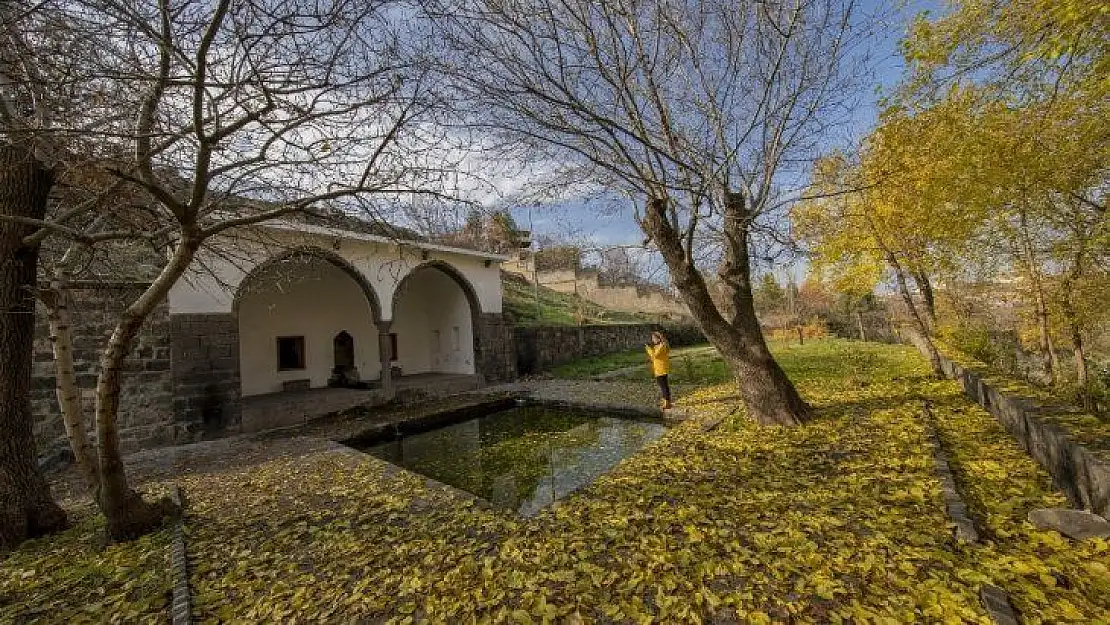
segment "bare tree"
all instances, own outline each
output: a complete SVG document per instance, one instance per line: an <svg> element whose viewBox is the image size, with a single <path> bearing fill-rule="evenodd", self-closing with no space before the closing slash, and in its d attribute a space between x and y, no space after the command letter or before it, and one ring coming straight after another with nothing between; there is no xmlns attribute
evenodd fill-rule
<svg viewBox="0 0 1110 625"><path fill-rule="evenodd" d="M97 380L95 417L96 461L91 484L113 540L129 539L151 530L171 508L165 502L149 503L133 490L123 469L117 424L123 364L144 322L196 260L205 253L219 253L220 246L248 226L327 205L372 212L370 197L390 197L443 184L444 135L437 130L440 105L428 76L419 70L419 51L405 46L421 39L403 35L395 2L342 0L218 0L79 0L53 5L49 18L30 11L16 28L32 33L46 27L45 21L65 21L53 35L76 42L96 34L98 45L79 65L83 109L52 129L52 141L95 158L96 177L113 191L79 207L60 207L53 216L20 220L21 224L39 226L38 234L78 243L56 259L54 287L63 286L70 258L99 254L109 261L132 254L140 242L156 254L154 277L139 297L128 303L103 351ZM101 200L121 193L138 197L147 218L120 225L118 206ZM79 402L61 401L70 434L84 430ZM58 377L72 376L59 353ZM107 249L97 243L105 240L123 241ZM57 287L47 300L58 302Z"/></svg>
<svg viewBox="0 0 1110 625"><path fill-rule="evenodd" d="M56 151L47 136L55 122L55 99L46 81L60 78L54 67L44 67L35 56L27 54L26 34L17 26L38 8L31 4L7 2L0 5L0 344L5 349L0 364L0 550L6 550L30 537L66 528L66 514L53 500L46 482L38 470L34 441L30 391L34 335L36 274L42 239L34 235L47 212L49 195L54 186ZM41 45L48 48L54 42L43 38Z"/></svg>
<svg viewBox="0 0 1110 625"><path fill-rule="evenodd" d="M475 107L474 124L516 140L604 186L622 191L642 207L635 217L649 242L658 249L695 320L731 367L750 416L762 424L799 424L811 413L769 351L752 308L750 252L753 236L780 236L782 228L778 212L790 195L782 179L803 169L831 124L845 120L851 73L845 69L859 54L856 28L862 21L851 0L791 0L780 2L707 0L590 2L586 0L483 0L436 5L436 15L455 60L446 69ZM726 318L712 302L704 271L713 265L734 307Z"/></svg>

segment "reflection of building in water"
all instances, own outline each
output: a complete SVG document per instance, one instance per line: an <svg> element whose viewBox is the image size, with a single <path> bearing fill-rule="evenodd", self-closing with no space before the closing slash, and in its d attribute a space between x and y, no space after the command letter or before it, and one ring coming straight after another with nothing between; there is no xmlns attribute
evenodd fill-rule
<svg viewBox="0 0 1110 625"><path fill-rule="evenodd" d="M504 474L494 478L492 484L491 502L495 505L506 508L515 509L517 505L517 485L516 476L509 474Z"/></svg>
<svg viewBox="0 0 1110 625"><path fill-rule="evenodd" d="M435 430L402 438L382 445L382 453L375 455L396 464L472 493L480 493L482 484L481 440L479 420L475 419Z"/></svg>
<svg viewBox="0 0 1110 625"><path fill-rule="evenodd" d="M562 432L547 422L547 431L535 423L522 422L519 413L507 412L476 419L379 445L366 451L385 460L488 499L493 504L515 510L522 516L532 516L555 501L585 486L646 444L660 437L666 429L661 425L606 417L589 419ZM562 428L571 424L564 421L556 421Z"/></svg>
<svg viewBox="0 0 1110 625"><path fill-rule="evenodd" d="M518 514L525 517L529 517L534 515L544 508L551 504L557 499L553 485L553 479L549 476L544 476L537 483L534 491L532 497L520 504L516 509Z"/></svg>

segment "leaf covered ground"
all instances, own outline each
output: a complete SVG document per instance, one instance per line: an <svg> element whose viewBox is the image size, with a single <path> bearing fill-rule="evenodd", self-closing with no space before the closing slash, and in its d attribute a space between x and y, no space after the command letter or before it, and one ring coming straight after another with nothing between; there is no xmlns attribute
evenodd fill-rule
<svg viewBox="0 0 1110 625"><path fill-rule="evenodd" d="M722 362L702 353L690 367L700 386L679 396L679 403L695 409L696 420L679 425L585 489L533 518L522 519L369 456L325 446L179 478L190 502L188 524L195 609L200 622L388 622L815 622L988 622L977 596L982 582L1006 588L1026 622L1106 622L1110 617L1110 544L1103 539L1077 543L1032 527L1024 518L1031 508L1066 504L1043 473L989 415L964 398L956 383L931 379L922 360L910 348L834 341L776 347L780 361L818 411L817 421L799 429L761 428L746 420ZM96 521L67 535L25 546L0 564L0 620L110 620L124 613L165 619L156 580L139 569L165 559L165 534L102 553L88 543ZM943 510L922 404L931 403L934 427L948 449L954 472L986 541L978 546L956 547ZM617 382L612 387L641 395L648 384ZM726 416L715 431L701 432L700 421Z"/></svg>
<svg viewBox="0 0 1110 625"><path fill-rule="evenodd" d="M779 351L783 363L821 413L817 422L799 429L761 429L742 418L731 384L709 385L679 400L706 415L733 413L721 429L703 434L695 421L679 426L586 489L536 517L521 520L370 457L334 452L273 461L231 474L190 477L184 485L193 503L189 530L197 611L204 621L348 620L537 622L566 619L585 622L812 621L987 621L976 594L985 581L1007 589L1028 622L1098 621L1110 614L1110 545L1099 539L1076 544L1026 524L1023 516L1032 507L1064 504L1043 475L986 414L963 399L953 382L930 380L920 359L907 348L822 341ZM982 547L956 548L945 517L921 409L921 397L930 397L942 437L964 441L953 444L953 461L975 514L985 519L989 541Z"/></svg>
<svg viewBox="0 0 1110 625"><path fill-rule="evenodd" d="M71 502L67 507L72 527L64 533L27 542L0 563L0 623L162 623L166 621L170 602L171 580L169 572L170 530L166 529L143 537L136 541L107 547L103 545L104 523L91 503L79 504Z"/></svg>
<svg viewBox="0 0 1110 625"><path fill-rule="evenodd" d="M982 381L1005 393L1027 399L1039 409L1038 420L1059 426L1069 433L1073 439L1104 461L1110 462L1110 418L1083 411L1044 389L1011 377L1000 374L979 361L950 346L938 345L948 357L969 371L979 376Z"/></svg>

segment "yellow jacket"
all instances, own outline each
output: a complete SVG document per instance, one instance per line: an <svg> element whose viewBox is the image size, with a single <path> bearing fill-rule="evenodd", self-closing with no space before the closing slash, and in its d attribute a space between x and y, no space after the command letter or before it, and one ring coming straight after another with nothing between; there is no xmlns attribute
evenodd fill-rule
<svg viewBox="0 0 1110 625"><path fill-rule="evenodd" d="M669 356L669 347L666 343L656 345L646 345L645 349L651 361L652 371L654 376L668 375L670 369Z"/></svg>

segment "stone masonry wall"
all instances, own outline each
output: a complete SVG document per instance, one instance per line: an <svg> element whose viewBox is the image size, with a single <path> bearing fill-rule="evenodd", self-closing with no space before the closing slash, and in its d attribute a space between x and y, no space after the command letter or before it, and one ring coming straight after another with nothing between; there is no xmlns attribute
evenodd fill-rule
<svg viewBox="0 0 1110 625"><path fill-rule="evenodd" d="M190 442L229 430L234 431L239 427L241 415L240 399L241 395L240 375L238 321L233 314L176 314L170 316L171 351L173 396L173 410L178 442Z"/></svg>
<svg viewBox="0 0 1110 625"><path fill-rule="evenodd" d="M947 376L959 382L968 396L989 411L1035 460L1052 475L1054 485L1061 489L1075 506L1089 510L1099 515L1110 518L1110 461L1099 455L1096 447L1087 448L1066 428L1052 422L1052 415L1075 413L1070 408L1036 400L1011 391L998 388L1005 385L1005 378L999 378L1000 383L988 380L987 371L963 365L941 353L942 368Z"/></svg>
<svg viewBox="0 0 1110 625"><path fill-rule="evenodd" d="M658 292L641 290L633 286L612 286L599 283L597 272L590 271L579 271L571 269L553 269L543 270L533 273L532 266L528 260L518 259L502 263L502 270L523 277L530 282L535 278L540 285L558 292L577 295L600 306L623 312L689 316L688 308L679 300L665 296Z"/></svg>
<svg viewBox="0 0 1110 625"><path fill-rule="evenodd" d="M174 442L168 312L164 302L154 312L141 329L136 346L124 365L119 420L121 443L124 453ZM142 292L142 287L133 285L74 289L71 307L75 372L85 411L87 428L93 429L96 378L101 354L123 308ZM34 433L39 456L47 460L53 460L71 455L55 391L53 354L45 311L39 308L36 325L32 401L35 418Z"/></svg>
<svg viewBox="0 0 1110 625"><path fill-rule="evenodd" d="M647 342L653 330L660 329L666 334L670 343L674 346L688 345L705 340L699 329L690 325L677 325L628 324L620 325L551 326L517 327L514 332L517 373L522 374L532 374L562 363L581 358L602 355L640 347Z"/></svg>
<svg viewBox="0 0 1110 625"><path fill-rule="evenodd" d="M481 313L475 321L474 335L475 339L475 361L476 371L484 376L488 383L512 380L517 376L517 362L513 329L500 313Z"/></svg>

